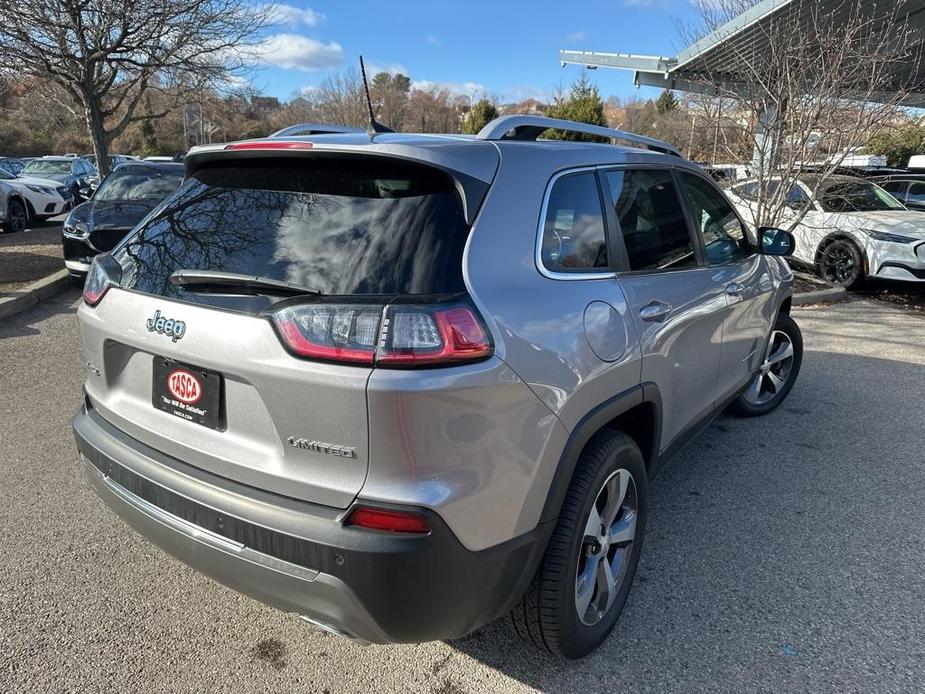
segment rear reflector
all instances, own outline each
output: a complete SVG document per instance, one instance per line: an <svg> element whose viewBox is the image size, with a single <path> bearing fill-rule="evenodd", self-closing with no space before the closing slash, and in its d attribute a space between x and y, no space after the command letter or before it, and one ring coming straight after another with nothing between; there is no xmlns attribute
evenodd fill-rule
<svg viewBox="0 0 925 694"><path fill-rule="evenodd" d="M381 531L424 534L430 531L429 527L425 519L416 513L359 507L352 511L345 524L352 526Z"/></svg>
<svg viewBox="0 0 925 694"><path fill-rule="evenodd" d="M303 150L312 149L314 143L301 141L261 140L235 143L227 145L224 149L227 150Z"/></svg>
<svg viewBox="0 0 925 694"><path fill-rule="evenodd" d="M397 303L387 305L339 303L311 303L292 305L272 312L270 316L285 346L297 356L327 361L406 368L449 365L486 358L494 352L487 331L475 310L467 301L446 304L407 304Z"/></svg>

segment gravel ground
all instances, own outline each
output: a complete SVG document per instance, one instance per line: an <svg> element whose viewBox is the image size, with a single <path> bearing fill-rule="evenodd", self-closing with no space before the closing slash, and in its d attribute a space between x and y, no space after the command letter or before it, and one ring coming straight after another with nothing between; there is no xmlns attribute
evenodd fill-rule
<svg viewBox="0 0 925 694"><path fill-rule="evenodd" d="M428 692L434 694L541 691L564 692L714 692L718 691L921 692L925 674L925 503L925 457L922 452L925 423L925 319L882 304L860 301L793 311L805 334L806 352L801 377L787 402L776 413L749 421L722 417L682 452L653 485L646 545L634 589L618 628L598 653L579 663L561 663L519 644L505 624L494 624L459 642L367 648L325 634L210 581L143 541L95 499L79 472L68 419L78 402L83 366L73 312L77 294L70 291L0 325L0 457L4 471L0 500L0 692Z"/></svg>
<svg viewBox="0 0 925 694"><path fill-rule="evenodd" d="M61 239L61 217L54 220L47 220L19 234L0 233L0 298L31 283L63 268L63 259Z"/></svg>

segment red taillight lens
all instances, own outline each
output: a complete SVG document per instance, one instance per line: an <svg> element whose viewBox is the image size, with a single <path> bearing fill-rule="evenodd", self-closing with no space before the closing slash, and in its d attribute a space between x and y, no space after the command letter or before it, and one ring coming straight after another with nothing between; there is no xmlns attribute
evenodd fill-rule
<svg viewBox="0 0 925 694"><path fill-rule="evenodd" d="M91 265L83 290L83 299L89 306L96 306L102 299L108 290L117 283L121 274L121 266L108 254L103 254L95 257Z"/></svg>
<svg viewBox="0 0 925 694"><path fill-rule="evenodd" d="M285 308L272 315L285 345L297 355L310 358L333 361L368 364L373 364L378 339L382 307L374 305L330 304L310 304Z"/></svg>
<svg viewBox="0 0 925 694"><path fill-rule="evenodd" d="M448 365L485 358L492 354L493 348L486 329L474 309L465 303L448 305L392 304L386 306L371 304L340 304L310 303L286 307L270 314L283 341L289 350L298 356L329 361L398 367L433 366Z"/></svg>
<svg viewBox="0 0 925 694"><path fill-rule="evenodd" d="M312 149L313 143L309 142L299 141L269 140L263 140L259 141L252 141L229 144L223 149L232 151L239 150L305 150Z"/></svg>
<svg viewBox="0 0 925 694"><path fill-rule="evenodd" d="M381 531L394 532L424 534L430 531L428 524L423 517L415 513L362 507L358 507L352 511L345 524L352 526Z"/></svg>
<svg viewBox="0 0 925 694"><path fill-rule="evenodd" d="M422 309L411 306L390 306L387 313L387 331L377 354L377 363L396 365L421 365L457 362L483 358L491 354L492 345L479 319L472 309L465 307Z"/></svg>

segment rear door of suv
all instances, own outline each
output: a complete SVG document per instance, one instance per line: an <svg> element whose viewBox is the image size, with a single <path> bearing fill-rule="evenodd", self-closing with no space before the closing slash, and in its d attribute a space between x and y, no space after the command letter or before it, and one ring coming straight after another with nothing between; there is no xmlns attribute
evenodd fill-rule
<svg viewBox="0 0 925 694"><path fill-rule="evenodd" d="M676 178L670 167L614 167L602 171L612 228L619 230L614 246L621 257L622 272L617 274L639 334L642 351L642 382L653 382L659 387L662 404L662 441L670 446L693 423L712 412L721 357L723 326L726 302L722 287L714 278L712 269L706 266L701 245L690 229Z"/></svg>

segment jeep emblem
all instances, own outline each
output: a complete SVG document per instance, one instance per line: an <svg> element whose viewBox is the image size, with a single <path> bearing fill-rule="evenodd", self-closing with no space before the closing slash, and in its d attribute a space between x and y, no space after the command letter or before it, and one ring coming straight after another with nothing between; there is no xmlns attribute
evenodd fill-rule
<svg viewBox="0 0 925 694"><path fill-rule="evenodd" d="M162 316L160 310L156 310L153 316L147 320L146 325L148 331L168 335L174 343L185 335L186 325L184 321L172 319L168 319Z"/></svg>

